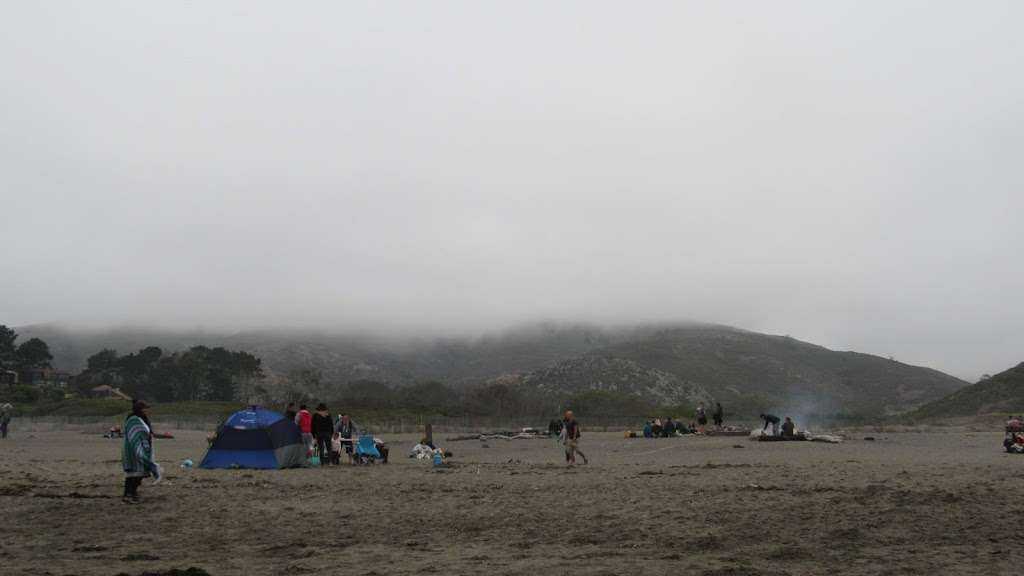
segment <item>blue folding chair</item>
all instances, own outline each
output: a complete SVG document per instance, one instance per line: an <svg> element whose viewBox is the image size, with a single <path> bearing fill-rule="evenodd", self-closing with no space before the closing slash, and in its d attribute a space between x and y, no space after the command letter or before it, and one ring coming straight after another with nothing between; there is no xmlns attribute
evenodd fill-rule
<svg viewBox="0 0 1024 576"><path fill-rule="evenodd" d="M362 460L376 460L382 458L372 435L365 434L359 437L356 447L356 455Z"/></svg>

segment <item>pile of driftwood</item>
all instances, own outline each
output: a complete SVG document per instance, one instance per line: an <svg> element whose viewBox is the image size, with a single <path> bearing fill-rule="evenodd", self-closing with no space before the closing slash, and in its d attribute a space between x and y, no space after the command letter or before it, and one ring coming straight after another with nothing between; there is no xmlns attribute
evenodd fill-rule
<svg viewBox="0 0 1024 576"><path fill-rule="evenodd" d="M767 434L763 431L759 430L751 431L749 438L752 440L769 442L778 441L806 441L832 443L836 444L842 443L843 439L841 436L826 434L815 434L805 431L799 431L791 436L780 435L778 436Z"/></svg>
<svg viewBox="0 0 1024 576"><path fill-rule="evenodd" d="M509 431L501 431L484 433L480 433L448 437L445 441L452 442L471 440L478 440L483 441L496 440L546 439L552 437L549 432L532 429L525 429L517 432Z"/></svg>
<svg viewBox="0 0 1024 576"><path fill-rule="evenodd" d="M705 431L705 435L712 436L746 436L751 433L751 429L734 426L727 426L722 428L709 428Z"/></svg>

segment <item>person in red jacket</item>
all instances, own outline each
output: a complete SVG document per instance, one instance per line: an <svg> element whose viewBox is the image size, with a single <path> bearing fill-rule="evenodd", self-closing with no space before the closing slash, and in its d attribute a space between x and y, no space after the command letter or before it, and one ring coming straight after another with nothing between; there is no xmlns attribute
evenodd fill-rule
<svg viewBox="0 0 1024 576"><path fill-rule="evenodd" d="M312 416L305 404L302 404L295 418L295 422L299 426L302 437L307 449L307 451L311 449L313 440L312 427Z"/></svg>

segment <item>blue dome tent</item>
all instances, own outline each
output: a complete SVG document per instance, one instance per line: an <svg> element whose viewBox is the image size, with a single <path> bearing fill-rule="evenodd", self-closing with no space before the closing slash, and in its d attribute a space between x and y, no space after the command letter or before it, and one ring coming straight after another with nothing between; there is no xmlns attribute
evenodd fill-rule
<svg viewBox="0 0 1024 576"><path fill-rule="evenodd" d="M221 425L200 466L205 469L234 468L275 469L299 466L305 464L307 448L304 444L298 426L279 413L253 406L234 413Z"/></svg>

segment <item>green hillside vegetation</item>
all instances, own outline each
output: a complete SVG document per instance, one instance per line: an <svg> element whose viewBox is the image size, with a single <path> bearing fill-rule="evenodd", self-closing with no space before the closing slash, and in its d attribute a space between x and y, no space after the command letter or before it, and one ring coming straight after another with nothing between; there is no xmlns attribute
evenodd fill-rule
<svg viewBox="0 0 1024 576"><path fill-rule="evenodd" d="M913 420L928 420L992 414L1004 415L1024 413L1024 362L1014 367L959 390L945 397L927 404L908 414L907 418Z"/></svg>

